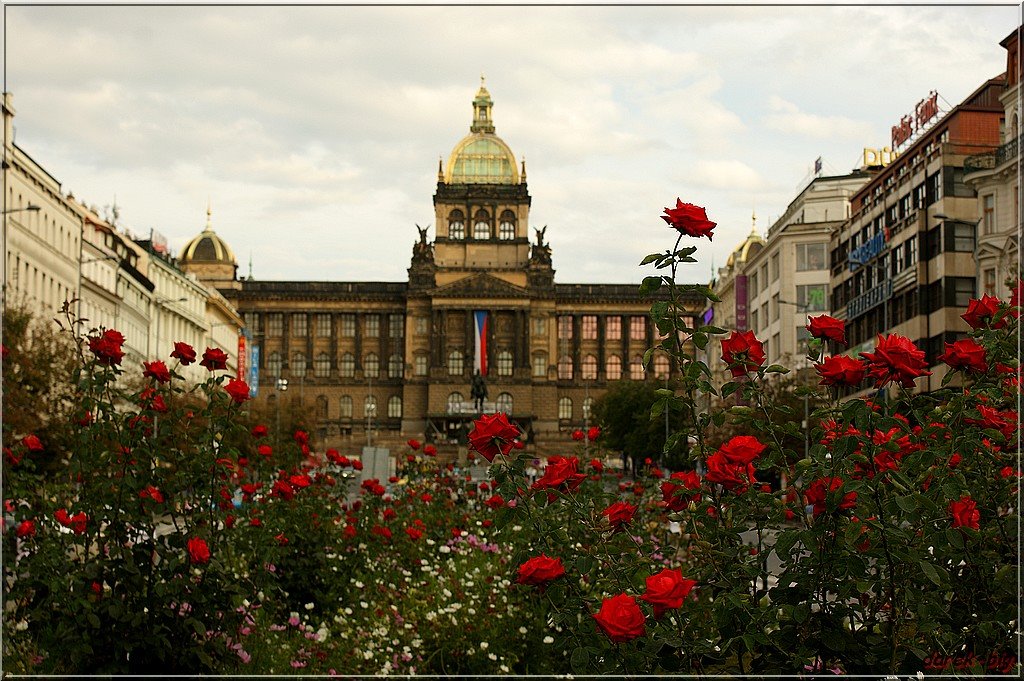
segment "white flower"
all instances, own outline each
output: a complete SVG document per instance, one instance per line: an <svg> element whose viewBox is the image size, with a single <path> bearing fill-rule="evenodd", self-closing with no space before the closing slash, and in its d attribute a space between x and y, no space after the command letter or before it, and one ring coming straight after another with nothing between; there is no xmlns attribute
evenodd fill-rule
<svg viewBox="0 0 1024 681"><path fill-rule="evenodd" d="M373 655L372 651L369 650L365 650L363 654L364 659L367 660L372 659Z"/></svg>
<svg viewBox="0 0 1024 681"><path fill-rule="evenodd" d="M364 588L364 584L360 581L358 581L358 580L354 582L354 586L359 589L360 589Z"/></svg>
<svg viewBox="0 0 1024 681"><path fill-rule="evenodd" d="M519 629L519 633L524 634L524 635L528 633L528 631L526 627L525 626L521 626Z"/></svg>
<svg viewBox="0 0 1024 681"><path fill-rule="evenodd" d="M552 644L554 641L553 637L549 636L545 636L543 640L543 643L548 644Z"/></svg>
<svg viewBox="0 0 1024 681"><path fill-rule="evenodd" d="M480 649L485 650L489 647L489 643L485 641L481 641L483 642L480 642Z"/></svg>
<svg viewBox="0 0 1024 681"><path fill-rule="evenodd" d="M364 608L362 609L367 609L369 606L367 602L365 601L361 601L360 603L360 607Z"/></svg>
<svg viewBox="0 0 1024 681"><path fill-rule="evenodd" d="M310 602L311 603L306 603L304 607L308 611L314 609L314 603Z"/></svg>
<svg viewBox="0 0 1024 681"><path fill-rule="evenodd" d="M493 661L495 661L498 659L496 655L493 653L489 653L488 656L489 659Z"/></svg>

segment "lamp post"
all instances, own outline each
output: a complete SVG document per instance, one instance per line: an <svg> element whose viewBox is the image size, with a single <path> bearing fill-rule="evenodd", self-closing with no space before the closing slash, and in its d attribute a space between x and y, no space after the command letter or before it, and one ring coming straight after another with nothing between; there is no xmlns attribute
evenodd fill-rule
<svg viewBox="0 0 1024 681"><path fill-rule="evenodd" d="M282 396L279 394L287 391L288 385L288 380L280 377L280 368L279 368L275 386L278 393L276 397L276 435L275 433L276 445L281 448L280 431L280 416Z"/></svg>
<svg viewBox="0 0 1024 681"><path fill-rule="evenodd" d="M41 207L37 205L30 203L28 206L19 208L9 209L5 209L0 211L0 215L5 215L23 211L36 212L40 211Z"/></svg>

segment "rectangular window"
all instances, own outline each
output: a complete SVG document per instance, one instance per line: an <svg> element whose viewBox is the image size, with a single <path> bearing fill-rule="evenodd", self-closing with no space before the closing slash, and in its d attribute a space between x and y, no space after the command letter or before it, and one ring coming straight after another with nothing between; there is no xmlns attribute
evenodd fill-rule
<svg viewBox="0 0 1024 681"><path fill-rule="evenodd" d="M748 298L751 299L757 296L758 292L758 276L756 271L752 274L751 274L748 280Z"/></svg>
<svg viewBox="0 0 1024 681"><path fill-rule="evenodd" d="M903 269L906 269L917 264L917 237L913 237L905 242L905 255Z"/></svg>
<svg viewBox="0 0 1024 681"><path fill-rule="evenodd" d="M823 311L827 309L826 304L827 288L827 284L813 284L811 285L798 285L796 288L796 303L800 311L815 312Z"/></svg>
<svg viewBox="0 0 1024 681"><path fill-rule="evenodd" d="M975 247L975 228L972 224L954 223L947 223L947 250L959 252L973 252Z"/></svg>
<svg viewBox="0 0 1024 681"><path fill-rule="evenodd" d="M899 214L900 218L905 218L910 214L911 208L911 198L909 195L902 196L899 201Z"/></svg>
<svg viewBox="0 0 1024 681"><path fill-rule="evenodd" d="M805 357L808 353L808 340L810 337L809 333L805 325L800 325L796 327L795 340L796 338L796 344L794 357Z"/></svg>
<svg viewBox="0 0 1024 681"><path fill-rule="evenodd" d="M354 337L356 334L356 323L354 314L343 314L341 317L341 335L345 337Z"/></svg>
<svg viewBox="0 0 1024 681"><path fill-rule="evenodd" d="M975 280L971 277L953 277L953 298L952 303L955 307L962 308L966 308L975 294Z"/></svg>
<svg viewBox="0 0 1024 681"><path fill-rule="evenodd" d="M283 331L283 313L271 313L267 315L267 335L273 337L278 337L282 335Z"/></svg>
<svg viewBox="0 0 1024 681"><path fill-rule="evenodd" d="M754 310L751 314L751 318L750 325L755 332L759 330L759 318L758 311Z"/></svg>
<svg viewBox="0 0 1024 681"><path fill-rule="evenodd" d="M370 338L377 338L380 334L380 318L377 314L366 315L365 322L365 337Z"/></svg>
<svg viewBox="0 0 1024 681"><path fill-rule="evenodd" d="M797 271L814 271L826 269L826 252L827 244L824 242L816 243L802 243L796 245L797 253Z"/></svg>
<svg viewBox="0 0 1024 681"><path fill-rule="evenodd" d="M584 315L582 318L581 335L583 340L597 340L597 315Z"/></svg>
<svg viewBox="0 0 1024 681"><path fill-rule="evenodd" d="M254 335L258 330L258 315L254 312L247 312L243 314L244 323L247 330Z"/></svg>
<svg viewBox="0 0 1024 681"><path fill-rule="evenodd" d="M984 284L984 293L992 296L996 296L996 272L995 268L985 269L983 278Z"/></svg>
<svg viewBox="0 0 1024 681"><path fill-rule="evenodd" d="M532 331L534 336L542 337L546 335L546 319L542 317L532 318Z"/></svg>
<svg viewBox="0 0 1024 681"><path fill-rule="evenodd" d="M297 313L291 315L291 334L295 337L305 337L307 334L307 317L306 313Z"/></svg>
<svg viewBox="0 0 1024 681"><path fill-rule="evenodd" d="M331 314L317 314L315 319L316 329L316 335L319 337L330 337L331 333Z"/></svg>
<svg viewBox="0 0 1024 681"><path fill-rule="evenodd" d="M942 198L942 185L940 172L937 171L926 178L926 205L930 205Z"/></svg>
<svg viewBox="0 0 1024 681"><path fill-rule="evenodd" d="M635 340L645 340L647 336L646 333L646 318L642 316L632 316L630 319L630 339Z"/></svg>
<svg viewBox="0 0 1024 681"><path fill-rule="evenodd" d="M768 267L767 262L760 267L760 273L761 285L766 288L769 282L768 273Z"/></svg>
<svg viewBox="0 0 1024 681"><path fill-rule="evenodd" d="M416 376L426 376L428 373L428 357L425 355L416 355L414 359L414 372Z"/></svg>
<svg viewBox="0 0 1024 681"><path fill-rule="evenodd" d="M780 299L779 294L774 294L771 299L771 321L774 322L778 320L779 316L779 301Z"/></svg>
<svg viewBox="0 0 1024 681"><path fill-rule="evenodd" d="M558 340L568 340L573 338L573 330L572 317L567 315L558 316Z"/></svg>
<svg viewBox="0 0 1024 681"><path fill-rule="evenodd" d="M532 359L532 373L533 377L538 377L542 378L547 376L547 361L545 355L534 355Z"/></svg>
<svg viewBox="0 0 1024 681"><path fill-rule="evenodd" d="M768 309L768 303L766 300L761 306L760 311L760 315L763 326L767 326L769 322Z"/></svg>
<svg viewBox="0 0 1024 681"><path fill-rule="evenodd" d="M780 336L780 332L773 335L771 342L771 346L774 350L774 355L772 356L770 361L774 361L778 360L781 349Z"/></svg>
<svg viewBox="0 0 1024 681"><path fill-rule="evenodd" d="M404 319L403 315L397 314L393 314L389 316L389 337L395 339L404 337Z"/></svg>
<svg viewBox="0 0 1024 681"><path fill-rule="evenodd" d="M617 316L606 317L605 324L605 338L608 340L620 340L622 336L622 332L621 317Z"/></svg>
<svg viewBox="0 0 1024 681"><path fill-rule="evenodd" d="M777 252L771 256L771 282L777 281L779 277L780 265L780 260L779 253Z"/></svg>
<svg viewBox="0 0 1024 681"><path fill-rule="evenodd" d="M415 317L415 331L418 336L425 336L428 332L428 317Z"/></svg>

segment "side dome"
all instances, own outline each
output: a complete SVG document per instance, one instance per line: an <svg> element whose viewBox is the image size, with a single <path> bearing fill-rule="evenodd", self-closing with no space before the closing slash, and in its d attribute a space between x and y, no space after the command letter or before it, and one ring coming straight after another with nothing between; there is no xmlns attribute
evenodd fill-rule
<svg viewBox="0 0 1024 681"><path fill-rule="evenodd" d="M473 101L474 114L469 134L456 145L449 158L443 178L444 182L450 184L519 184L520 178L515 157L507 144L495 134L492 113L493 102L482 81L481 85Z"/></svg>

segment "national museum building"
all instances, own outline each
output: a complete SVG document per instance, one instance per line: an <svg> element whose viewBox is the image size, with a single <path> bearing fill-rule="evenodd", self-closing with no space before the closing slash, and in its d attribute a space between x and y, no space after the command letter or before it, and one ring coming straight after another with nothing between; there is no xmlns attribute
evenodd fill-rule
<svg viewBox="0 0 1024 681"><path fill-rule="evenodd" d="M254 364L250 369L259 386L257 404L300 399L305 421L320 448L398 444L409 438L423 439L453 456L479 414L471 386L478 371L486 384L485 412L504 411L527 432L527 442L539 456L564 450L573 430L588 424L590 406L616 380L664 380L671 368L667 356L655 356L645 368L642 355L657 339L647 302L638 297L638 284L556 284L551 250L544 229L529 231L530 200L524 163L519 164L508 145L495 134L490 94L482 84L474 99L471 129L438 170L433 241L422 228L415 238L406 282L265 281L236 278L237 264L228 246L209 228L182 249L181 266L217 288L232 302L245 320ZM279 378L289 381L286 394L277 390ZM693 300L694 315L701 313L701 301Z"/></svg>

